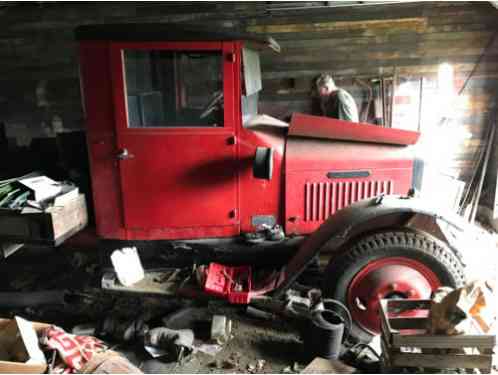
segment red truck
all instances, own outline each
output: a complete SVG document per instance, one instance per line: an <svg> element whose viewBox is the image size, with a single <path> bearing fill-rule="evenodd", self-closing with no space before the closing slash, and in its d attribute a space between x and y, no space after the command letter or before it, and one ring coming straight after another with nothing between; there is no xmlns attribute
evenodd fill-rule
<svg viewBox="0 0 498 375"><path fill-rule="evenodd" d="M248 301L262 295L280 298L319 252L326 251L332 254L322 289L325 294L345 303L354 319L352 337L367 339L379 331L379 298L426 298L440 285L459 286L464 282L463 266L455 237L465 227L457 217L438 214L417 198L405 196L412 186L413 160L410 146L416 143L419 133L294 113L290 125L258 113L258 98L262 88L259 51L268 47L279 52L279 45L271 38L182 28L164 24L126 25L85 25L75 30L79 45L81 79L84 102L97 232L104 239L139 240L204 240L236 238L244 234L255 240L263 228L286 238L303 235L304 239L292 258L264 288L252 290Z"/></svg>

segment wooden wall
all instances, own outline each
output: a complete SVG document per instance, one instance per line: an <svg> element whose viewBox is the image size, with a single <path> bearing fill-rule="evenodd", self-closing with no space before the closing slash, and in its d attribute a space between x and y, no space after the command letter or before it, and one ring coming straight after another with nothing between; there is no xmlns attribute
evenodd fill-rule
<svg viewBox="0 0 498 375"><path fill-rule="evenodd" d="M370 5L354 7L316 7L326 2L274 3L269 2L121 3L3 3L0 10L0 121L6 124L7 134L25 143L32 137L52 136L61 129L76 129L84 126L78 79L77 50L72 31L78 24L129 22L172 22L210 25L217 30L221 27L256 33L268 33L281 43L282 53L276 54L269 51L262 54L263 83L262 106L266 112L282 117L294 111L310 111L310 90L312 78L324 71L332 73L339 84L353 91L357 99L364 95L354 78L396 77L396 89L403 83L412 82L412 97L419 95L417 84L422 79L422 106L415 102L393 109L401 111L395 119L395 127L409 120L420 109L422 113L421 128L424 132L436 123L437 113L430 112L437 106L437 71L440 63L449 62L455 69L455 91L459 90L476 65L477 61L498 27L498 11L487 2L414 2L390 5ZM446 167L449 173L464 177L471 173L474 154L479 148L484 126L488 120L490 106L494 105L498 82L498 38L486 54L452 111L447 135L462 132L467 137L449 157ZM435 146L419 152L437 152L439 146ZM277 10L285 6L297 9ZM436 137L437 143L447 141Z"/></svg>

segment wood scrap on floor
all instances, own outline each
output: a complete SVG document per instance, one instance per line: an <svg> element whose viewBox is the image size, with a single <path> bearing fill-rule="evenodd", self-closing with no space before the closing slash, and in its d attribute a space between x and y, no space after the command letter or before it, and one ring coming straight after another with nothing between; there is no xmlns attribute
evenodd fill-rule
<svg viewBox="0 0 498 375"><path fill-rule="evenodd" d="M355 372L355 368L349 366L339 360L329 360L321 357L317 357L300 373L309 374L329 374L333 373L346 374L350 374Z"/></svg>

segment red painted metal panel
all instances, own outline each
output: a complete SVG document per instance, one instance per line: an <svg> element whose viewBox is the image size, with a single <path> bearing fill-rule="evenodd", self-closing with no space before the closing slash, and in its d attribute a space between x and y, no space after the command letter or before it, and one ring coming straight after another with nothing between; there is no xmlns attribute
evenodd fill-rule
<svg viewBox="0 0 498 375"><path fill-rule="evenodd" d="M342 170L346 171L359 170L366 168L404 168L411 167L413 156L413 151L412 147L366 143L325 140L296 137L291 137L287 139L286 154L286 173L293 171L303 171L331 169L338 171Z"/></svg>
<svg viewBox="0 0 498 375"><path fill-rule="evenodd" d="M392 145L299 138L290 138L287 140L285 174L285 229L288 234L305 234L313 232L331 215L357 201L382 194L406 194L411 186L413 160L409 147Z"/></svg>
<svg viewBox="0 0 498 375"><path fill-rule="evenodd" d="M373 197L382 194L404 194L410 189L411 169L406 169L385 169L371 170L371 176L367 178L341 179L330 181L323 172L295 172L287 175L286 218L285 229L288 234L305 234L310 233L317 229L325 220L338 211L360 200Z"/></svg>
<svg viewBox="0 0 498 375"><path fill-rule="evenodd" d="M84 100L86 117L86 131L91 173L93 200L95 209L96 229L99 236L106 238L123 238L121 194L116 160L115 155L117 151L113 107L108 46L107 42L82 42L79 49L82 92Z"/></svg>
<svg viewBox="0 0 498 375"><path fill-rule="evenodd" d="M126 222L126 228L169 228L215 226L220 225L234 225L236 221L235 213L236 203L235 147L230 142L232 134L221 134L169 135L165 136L151 135L122 135L121 140L131 154L136 156L132 159L120 161Z"/></svg>
<svg viewBox="0 0 498 375"><path fill-rule="evenodd" d="M295 113L292 117L289 132L289 136L297 136L338 140L343 140L389 144L408 145L412 145L416 143L420 137L420 133L406 130L389 128L363 123L355 123L331 118Z"/></svg>
<svg viewBox="0 0 498 375"><path fill-rule="evenodd" d="M240 134L239 163L238 171L240 179L240 201L241 231L247 232L255 230L251 222L254 216L263 215L269 215L275 217L277 223L282 223L284 198L283 169L284 148L285 140L284 131L280 129L243 129ZM255 154L257 146L274 148L274 155L273 176L270 181L261 179L254 178L252 168Z"/></svg>
<svg viewBox="0 0 498 375"><path fill-rule="evenodd" d="M285 129L277 129L266 126L248 129L244 128L241 123L240 100L235 103L237 109L236 114L236 120L238 124L237 133L239 139L238 144L239 155L238 168L240 196L240 223L242 232L251 232L255 230L252 224L252 217L262 215L269 215L275 217L277 223L283 223L284 207L284 178L283 173L285 141ZM252 168L256 147L268 147L274 150L273 176L271 181L253 178ZM240 73L236 77L239 81L234 86L239 90L235 97L241 98ZM242 44L237 43L238 54L241 52Z"/></svg>
<svg viewBox="0 0 498 375"><path fill-rule="evenodd" d="M253 231L252 218L259 215L272 215L279 224L283 222L283 203L284 186L282 173L285 139L284 130L271 128L243 129L241 122L241 83L240 78L242 42L178 43L113 43L103 42L81 42L84 97L87 104L88 121L87 126L98 233L101 237L127 239L177 239L236 236L242 231ZM234 59L227 55L224 61L224 88L225 126L221 128L200 129L184 128L128 128L126 122L126 108L123 77L122 49L222 49L226 54L235 52ZM271 181L256 179L252 176L252 167L255 151L257 146L270 147L274 149L274 173ZM118 161L115 157L122 146L127 148L133 159ZM236 139L235 145L225 143L234 135ZM231 210L235 208L235 216L227 217Z"/></svg>
<svg viewBox="0 0 498 375"><path fill-rule="evenodd" d="M114 104L116 111L116 125L119 148L128 150L135 157L120 161L121 183L123 194L125 227L128 231L127 238L202 238L214 234L238 233L236 159L236 147L234 143L234 89L235 65L232 59L226 58L227 54L233 53L233 45L228 43L116 43L111 45L111 60L113 76ZM219 50L223 57L224 95L224 127L148 128L128 128L124 86L122 49L166 49Z"/></svg>
<svg viewBox="0 0 498 375"><path fill-rule="evenodd" d="M180 239L211 238L217 238L237 236L240 232L238 226L214 226L210 227L205 226L201 227L193 227L171 228L158 228L130 229L126 230L126 236L122 239L135 240L145 240Z"/></svg>

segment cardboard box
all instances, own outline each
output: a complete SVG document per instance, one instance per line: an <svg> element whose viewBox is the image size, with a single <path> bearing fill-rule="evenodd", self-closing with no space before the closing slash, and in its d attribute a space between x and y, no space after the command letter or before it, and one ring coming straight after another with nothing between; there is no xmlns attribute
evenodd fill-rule
<svg viewBox="0 0 498 375"><path fill-rule="evenodd" d="M17 243L49 245L56 246L85 227L88 221L88 217L85 197L82 193L73 198L65 201L60 205L55 205L43 211L34 208L24 209L20 212L15 210L4 209L0 209L0 241Z"/></svg>
<svg viewBox="0 0 498 375"><path fill-rule="evenodd" d="M33 196L35 201L41 201L52 198L58 195L62 190L61 184L45 176L36 176L34 177L30 177L18 180L18 182L30 190Z"/></svg>
<svg viewBox="0 0 498 375"><path fill-rule="evenodd" d="M49 327L50 325L42 323L33 323L19 317L12 319L0 319L0 373L41 373L45 372L47 365L44 354L40 348L38 340L38 334L44 329Z"/></svg>

